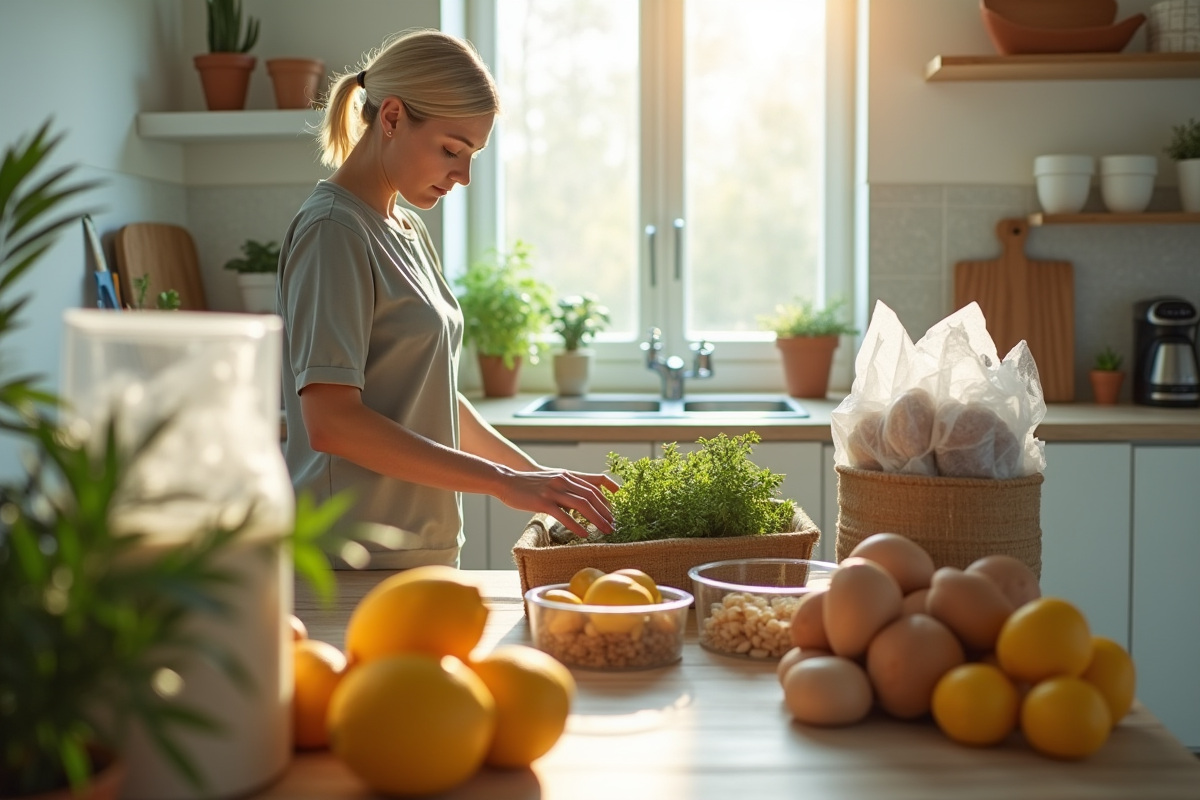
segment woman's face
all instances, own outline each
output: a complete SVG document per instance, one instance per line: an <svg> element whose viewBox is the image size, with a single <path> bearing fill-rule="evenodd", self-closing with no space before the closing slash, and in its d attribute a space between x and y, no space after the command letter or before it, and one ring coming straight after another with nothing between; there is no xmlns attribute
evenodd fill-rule
<svg viewBox="0 0 1200 800"><path fill-rule="evenodd" d="M430 209L457 184L469 184L473 157L487 144L494 121L494 114L457 119L431 118L419 123L411 122L402 104L391 127L385 119L383 161L384 169L391 184L407 202L420 209Z"/></svg>

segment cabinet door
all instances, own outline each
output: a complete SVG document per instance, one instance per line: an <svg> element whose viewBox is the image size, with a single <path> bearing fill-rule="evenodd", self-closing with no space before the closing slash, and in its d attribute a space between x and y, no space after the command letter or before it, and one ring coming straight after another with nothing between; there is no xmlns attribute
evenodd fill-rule
<svg viewBox="0 0 1200 800"><path fill-rule="evenodd" d="M602 442L530 443L517 442L518 446L539 463L545 466L588 472L602 472L606 470L608 453L613 452L634 460L651 456L652 445L647 442L606 443ZM512 554L512 547L523 532L532 515L528 512L510 508L494 497L488 497L488 569L516 569Z"/></svg>
<svg viewBox="0 0 1200 800"><path fill-rule="evenodd" d="M487 495L464 493L462 499L465 541L460 551L459 565L461 569L486 569L488 565L488 542Z"/></svg>
<svg viewBox="0 0 1200 800"><path fill-rule="evenodd" d="M1129 572L1132 446L1124 443L1051 443L1046 446L1047 464L1041 502L1042 552L1041 588L1043 595L1061 597L1076 605L1086 616L1092 631L1129 647L1130 599L1130 576Z"/></svg>
<svg viewBox="0 0 1200 800"><path fill-rule="evenodd" d="M1200 563L1200 447L1137 446L1134 453L1133 596L1132 653L1137 669L1137 696L1187 747L1200 749L1200 583L1197 579L1197 567Z"/></svg>
<svg viewBox="0 0 1200 800"><path fill-rule="evenodd" d="M823 511L820 523L822 534L816 558L823 561L836 562L836 548L837 522L839 510L837 492L837 476L834 463L834 444L824 444L822 448L823 474Z"/></svg>

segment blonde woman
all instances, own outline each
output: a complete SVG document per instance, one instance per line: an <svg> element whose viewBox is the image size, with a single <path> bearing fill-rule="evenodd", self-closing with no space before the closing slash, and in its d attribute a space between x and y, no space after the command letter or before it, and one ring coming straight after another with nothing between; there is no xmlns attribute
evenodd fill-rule
<svg viewBox="0 0 1200 800"><path fill-rule="evenodd" d="M295 216L281 246L278 300L284 321L283 390L288 432L285 456L297 490L311 490L320 499L347 488L355 494L354 520L390 525L405 531L399 548L373 552L371 567L405 568L426 564L456 565L463 538L460 492L486 493L519 510L553 513L580 536L585 530L560 510L576 510L604 532L611 532L612 515L599 487L617 488L610 476L544 468L492 429L456 389L464 320L422 220L396 200L428 210L457 185L468 185L473 157L487 145L499 104L494 80L470 44L433 29L401 33L331 86L321 136L324 163L336 169L330 179L320 182Z"/></svg>

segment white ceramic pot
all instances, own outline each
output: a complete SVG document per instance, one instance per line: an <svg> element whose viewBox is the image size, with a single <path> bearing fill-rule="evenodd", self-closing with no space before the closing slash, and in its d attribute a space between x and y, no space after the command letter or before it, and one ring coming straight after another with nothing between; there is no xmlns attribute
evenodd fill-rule
<svg viewBox="0 0 1200 800"><path fill-rule="evenodd" d="M238 273L238 281L243 297L244 311L252 313L277 313L277 294L276 287L277 277L276 273Z"/></svg>
<svg viewBox="0 0 1200 800"><path fill-rule="evenodd" d="M1095 160L1092 156L1080 155L1043 155L1035 158L1034 171L1039 202L1047 214L1068 214L1080 212L1087 201L1092 176L1095 171Z"/></svg>
<svg viewBox="0 0 1200 800"><path fill-rule="evenodd" d="M586 350L560 352L553 357L553 372L559 396L581 396L586 394L589 380L591 357L591 352Z"/></svg>
<svg viewBox="0 0 1200 800"><path fill-rule="evenodd" d="M1200 158L1181 160L1176 163L1179 187L1183 210L1190 213L1200 213Z"/></svg>
<svg viewBox="0 0 1200 800"><path fill-rule="evenodd" d="M1148 207L1152 198L1157 170L1157 158L1151 155L1114 155L1101 157L1100 164L1102 198L1107 209L1114 213L1141 213Z"/></svg>

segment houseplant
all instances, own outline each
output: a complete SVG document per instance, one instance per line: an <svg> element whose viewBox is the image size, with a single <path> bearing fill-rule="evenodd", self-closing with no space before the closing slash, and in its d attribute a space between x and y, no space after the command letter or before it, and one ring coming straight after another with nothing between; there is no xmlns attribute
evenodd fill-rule
<svg viewBox="0 0 1200 800"><path fill-rule="evenodd" d="M302 58L272 58L265 61L268 73L271 77L277 109L306 109L314 107L317 101L320 82L324 72L324 62L318 59Z"/></svg>
<svg viewBox="0 0 1200 800"><path fill-rule="evenodd" d="M277 307L276 283L279 257L279 246L273 241L264 244L251 239L246 241L241 247L244 258L235 258L226 262L225 269L235 271L238 275L238 281L242 294L245 311L253 313L276 313Z"/></svg>
<svg viewBox="0 0 1200 800"><path fill-rule="evenodd" d="M1185 212L1200 213L1200 121L1189 119L1188 123L1172 127L1173 135L1170 143L1165 149L1168 154L1176 163L1182 205Z"/></svg>
<svg viewBox="0 0 1200 800"><path fill-rule="evenodd" d="M247 54L257 41L260 23L256 18L248 17L243 31L241 0L206 0L208 53L194 56L194 63L200 75L208 109L212 111L240 110L244 108L250 76L256 64L256 58Z"/></svg>
<svg viewBox="0 0 1200 800"><path fill-rule="evenodd" d="M518 239L510 252L502 254L494 250L485 258L473 263L455 282L462 290L458 297L464 317L464 340L475 348L478 357L485 397L507 397L516 394L520 365L523 357L528 356L530 363L537 363L539 347L536 338L550 322L552 292L549 286L531 274L532 246Z"/></svg>
<svg viewBox="0 0 1200 800"><path fill-rule="evenodd" d="M1124 376L1120 369L1123 358L1109 347L1103 351L1097 354L1094 366L1089 375L1096 403L1102 405L1113 405L1117 403Z"/></svg>
<svg viewBox="0 0 1200 800"><path fill-rule="evenodd" d="M586 393L590 372L591 352L582 346L590 342L596 334L603 330L610 322L609 310L599 303L599 298L590 292L582 295L571 295L559 299L553 315L552 329L563 338L564 351L554 356L553 369L559 396L578 396Z"/></svg>
<svg viewBox="0 0 1200 800"><path fill-rule="evenodd" d="M817 308L811 299L799 298L793 302L776 305L775 314L758 316L758 320L763 329L773 331L776 336L776 345L782 356L786 382L789 395L804 398L824 398L827 393L832 359L841 335L854 334L858 331L840 317L846 302L843 298L834 299L823 308Z"/></svg>

